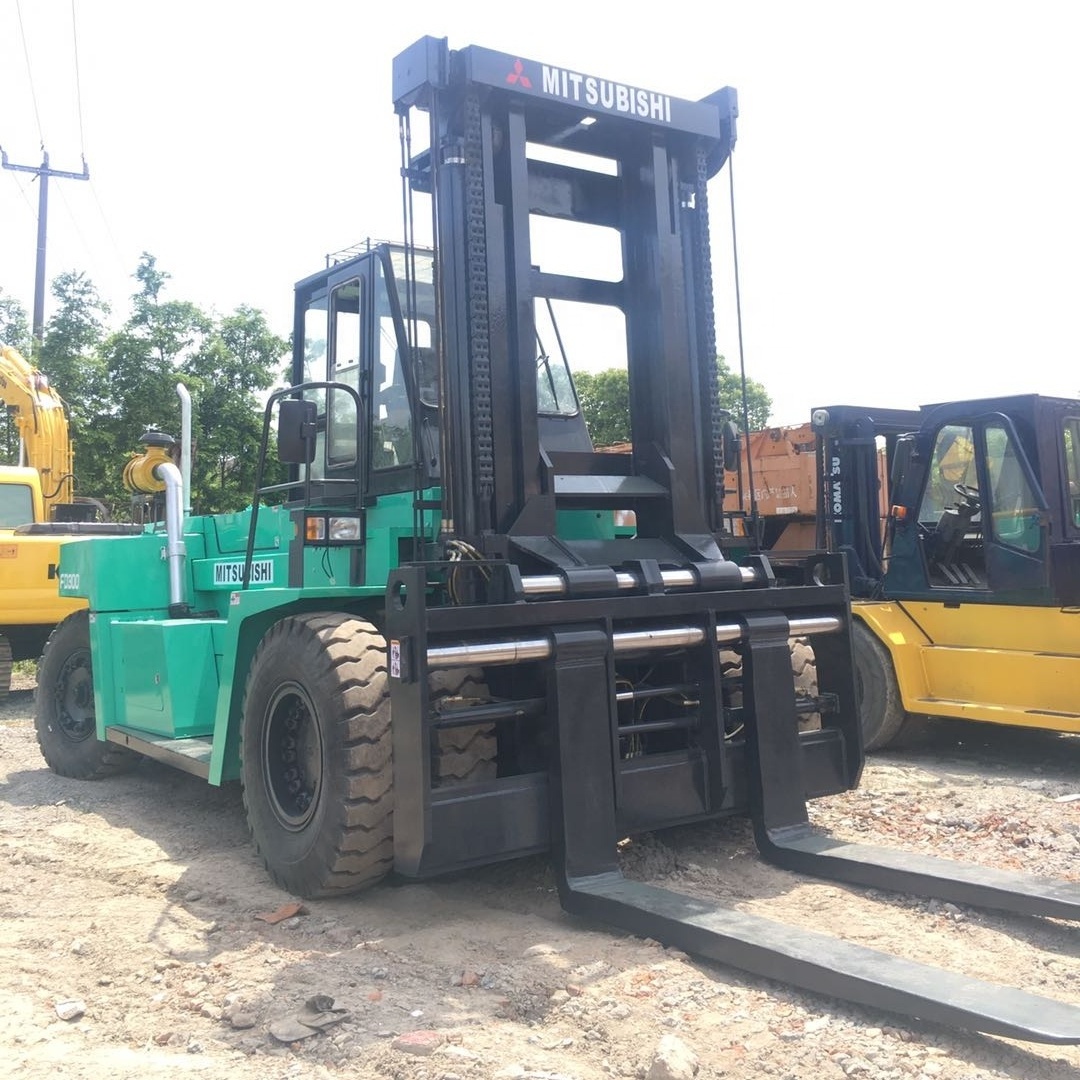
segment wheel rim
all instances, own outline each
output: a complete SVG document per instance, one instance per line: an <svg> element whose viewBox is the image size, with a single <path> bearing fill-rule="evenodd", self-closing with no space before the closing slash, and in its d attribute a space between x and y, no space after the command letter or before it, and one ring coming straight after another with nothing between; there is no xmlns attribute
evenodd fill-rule
<svg viewBox="0 0 1080 1080"><path fill-rule="evenodd" d="M65 660L55 684L54 698L56 707L56 718L59 729L65 737L74 742L81 742L96 733L96 724L90 651L86 649L79 649L72 652Z"/></svg>
<svg viewBox="0 0 1080 1080"><path fill-rule="evenodd" d="M272 811L282 826L291 831L300 831L308 824L316 811L321 787L323 750L321 734L309 697L299 685L290 682L278 688L267 710L262 751L264 784Z"/></svg>

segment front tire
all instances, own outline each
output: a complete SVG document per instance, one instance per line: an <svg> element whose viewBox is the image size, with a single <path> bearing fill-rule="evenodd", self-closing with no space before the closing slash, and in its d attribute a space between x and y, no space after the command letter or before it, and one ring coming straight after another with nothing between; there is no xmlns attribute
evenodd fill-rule
<svg viewBox="0 0 1080 1080"><path fill-rule="evenodd" d="M911 719L904 709L891 657L887 650L866 625L857 619L852 621L852 641L855 671L856 697L862 728L864 750L869 752L884 748L898 739Z"/></svg>
<svg viewBox="0 0 1080 1080"><path fill-rule="evenodd" d="M275 882L295 895L311 898L339 895L376 884L393 866L392 816L393 794L391 727L385 639L370 622L342 613L314 613L284 618L270 629L256 651L247 682L242 727L242 776L245 810L255 844Z"/></svg>
<svg viewBox="0 0 1080 1080"><path fill-rule="evenodd" d="M38 743L45 761L55 773L71 778L96 780L130 770L140 761L140 756L129 749L97 738L88 612L82 609L66 617L50 634L39 665L35 698L35 725Z"/></svg>

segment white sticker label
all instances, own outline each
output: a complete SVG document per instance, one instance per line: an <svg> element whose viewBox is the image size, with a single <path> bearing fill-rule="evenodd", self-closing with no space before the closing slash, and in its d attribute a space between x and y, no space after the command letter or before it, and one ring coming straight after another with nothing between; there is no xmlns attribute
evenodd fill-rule
<svg viewBox="0 0 1080 1080"><path fill-rule="evenodd" d="M243 583L245 561L236 562L218 563L214 565L214 585L234 585ZM274 564L272 559L254 560L251 564L249 583L254 584L272 584L274 579Z"/></svg>
<svg viewBox="0 0 1080 1080"><path fill-rule="evenodd" d="M401 648L399 640L391 640L389 653L390 661L390 674L392 678L401 678Z"/></svg>

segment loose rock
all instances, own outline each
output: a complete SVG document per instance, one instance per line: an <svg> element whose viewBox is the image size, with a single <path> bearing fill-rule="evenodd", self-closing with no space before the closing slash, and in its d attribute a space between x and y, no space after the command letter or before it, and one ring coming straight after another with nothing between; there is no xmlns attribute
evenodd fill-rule
<svg viewBox="0 0 1080 1080"><path fill-rule="evenodd" d="M697 1057L691 1049L678 1037L671 1034L663 1036L660 1040L647 1074L647 1080L691 1080L697 1074L699 1067Z"/></svg>

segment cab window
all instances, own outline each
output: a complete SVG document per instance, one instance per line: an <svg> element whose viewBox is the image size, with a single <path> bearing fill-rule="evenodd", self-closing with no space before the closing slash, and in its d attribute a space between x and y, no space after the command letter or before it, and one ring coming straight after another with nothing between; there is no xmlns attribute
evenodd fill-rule
<svg viewBox="0 0 1080 1080"><path fill-rule="evenodd" d="M924 524L937 524L946 508L956 505L958 501L957 484L978 490L975 444L972 428L965 425L945 425L937 434L931 461L929 475L917 519Z"/></svg>
<svg viewBox="0 0 1080 1080"><path fill-rule="evenodd" d="M1027 477L1013 437L1004 425L991 423L985 429L986 451L986 469L990 487L990 512L989 517L993 538L999 543L1028 552L1037 552L1041 545L1041 527L1042 514L1038 499Z"/></svg>
<svg viewBox="0 0 1080 1080"><path fill-rule="evenodd" d="M414 463L415 455L411 414L406 386L403 355L399 342L387 295L387 287L381 262L378 262L376 308L378 314L373 382L374 386L372 424L372 465L376 470Z"/></svg>
<svg viewBox="0 0 1080 1080"><path fill-rule="evenodd" d="M32 488L25 484L6 484L0 484L0 528L13 528L34 522Z"/></svg>
<svg viewBox="0 0 1080 1080"><path fill-rule="evenodd" d="M1063 431L1063 445L1068 498L1069 519L1073 528L1080 528L1080 418L1073 417L1065 419Z"/></svg>
<svg viewBox="0 0 1080 1080"><path fill-rule="evenodd" d="M362 281L354 279L336 287L331 294L330 317L330 352L328 368L329 381L341 382L360 392L360 376L362 355L361 318ZM328 466L334 468L353 465L356 461L358 419L353 399L345 393L338 392L332 395L327 414Z"/></svg>

